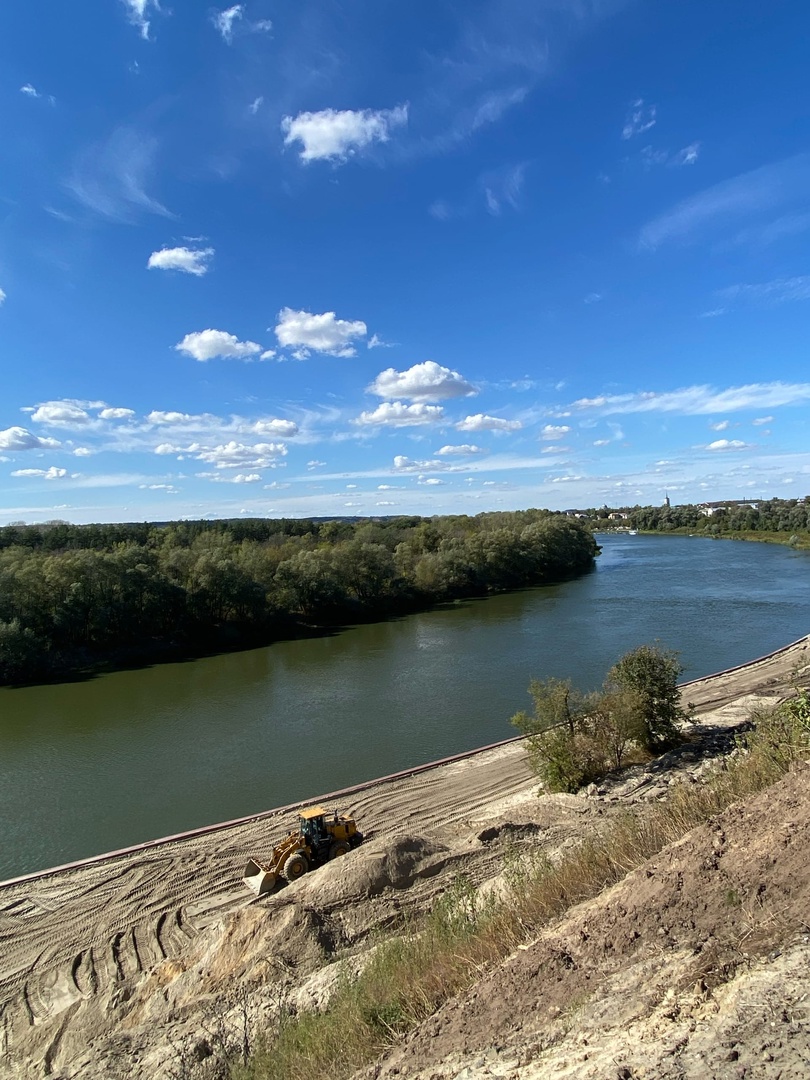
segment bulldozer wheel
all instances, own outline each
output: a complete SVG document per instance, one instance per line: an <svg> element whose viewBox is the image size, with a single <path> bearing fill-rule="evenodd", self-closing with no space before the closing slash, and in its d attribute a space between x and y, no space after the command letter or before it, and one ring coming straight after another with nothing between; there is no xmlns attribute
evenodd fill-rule
<svg viewBox="0 0 810 1080"><path fill-rule="evenodd" d="M350 849L349 843L344 841L336 841L331 845L328 856L330 861L348 853Z"/></svg>
<svg viewBox="0 0 810 1080"><path fill-rule="evenodd" d="M283 874L288 882L292 882L297 880L306 873L309 868L308 860L302 852L296 852L288 857L284 865Z"/></svg>

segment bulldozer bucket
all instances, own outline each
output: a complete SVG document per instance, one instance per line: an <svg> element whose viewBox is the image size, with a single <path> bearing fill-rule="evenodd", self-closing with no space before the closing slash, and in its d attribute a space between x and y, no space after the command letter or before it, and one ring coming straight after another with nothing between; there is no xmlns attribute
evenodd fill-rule
<svg viewBox="0 0 810 1080"><path fill-rule="evenodd" d="M246 864L243 875L243 880L247 887L258 896L271 891L276 883L276 874L268 867L251 858Z"/></svg>

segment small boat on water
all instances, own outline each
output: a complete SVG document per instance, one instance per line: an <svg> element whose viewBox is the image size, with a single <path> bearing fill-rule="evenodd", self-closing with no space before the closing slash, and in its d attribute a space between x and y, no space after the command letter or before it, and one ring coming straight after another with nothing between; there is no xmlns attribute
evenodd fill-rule
<svg viewBox="0 0 810 1080"><path fill-rule="evenodd" d="M628 535L633 536L639 535L638 534L638 530L632 529L628 530Z"/></svg>

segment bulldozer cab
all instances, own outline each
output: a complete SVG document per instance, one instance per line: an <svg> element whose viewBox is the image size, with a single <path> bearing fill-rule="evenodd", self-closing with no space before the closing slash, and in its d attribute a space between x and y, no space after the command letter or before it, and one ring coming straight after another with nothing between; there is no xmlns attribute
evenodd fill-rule
<svg viewBox="0 0 810 1080"><path fill-rule="evenodd" d="M299 816L301 836L316 849L331 839L326 824L326 811L320 806L302 810Z"/></svg>

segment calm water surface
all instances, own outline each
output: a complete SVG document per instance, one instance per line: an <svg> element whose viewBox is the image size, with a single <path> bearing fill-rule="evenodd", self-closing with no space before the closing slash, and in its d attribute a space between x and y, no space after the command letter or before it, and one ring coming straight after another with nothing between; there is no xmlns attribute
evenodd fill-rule
<svg viewBox="0 0 810 1080"><path fill-rule="evenodd" d="M583 688L596 688L610 665L626 650L654 639L679 650L689 679L755 658L810 632L810 554L768 545L675 537L607 537L596 570L575 582L459 604L318 639L277 643L268 648L105 676L80 683L0 691L0 879L227 818L250 814L510 736L509 716L530 703L525 691L531 677L570 677Z"/></svg>

